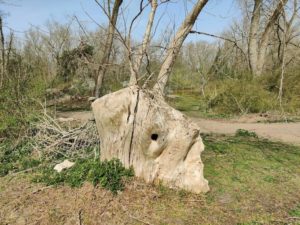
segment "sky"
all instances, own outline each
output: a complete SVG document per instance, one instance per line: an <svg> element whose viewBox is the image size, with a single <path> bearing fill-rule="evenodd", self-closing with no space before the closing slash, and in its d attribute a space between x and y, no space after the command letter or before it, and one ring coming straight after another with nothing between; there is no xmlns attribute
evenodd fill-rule
<svg viewBox="0 0 300 225"><path fill-rule="evenodd" d="M97 26L89 17L101 24L107 23L107 20L99 7L94 0L5 0L6 4L0 5L2 13L5 13L4 23L6 28L7 33L9 27L16 31L15 35L22 37L25 31L32 26L37 26L43 29L47 21L53 19L62 23L66 23L75 14L81 22L91 30L96 29ZM227 28L232 24L233 20L237 20L240 16L240 12L237 5L236 0L210 0L201 13L194 27L195 30L214 34L220 34L223 30ZM164 32L168 28L178 27L183 20L187 12L195 1L171 0L171 3L165 4L157 9L156 23L159 19L159 26L157 28L157 34ZM129 21L138 12L139 0L124 0L123 4L124 10L124 17ZM137 39L141 38L147 21L147 13L149 10L144 12L142 17L138 20L134 27L133 36ZM188 40L193 41L201 40L214 41L212 38L200 35L190 35ZM120 29L124 28L123 19L118 21ZM186 6L185 2L190 2ZM99 0L101 3L103 0Z"/></svg>

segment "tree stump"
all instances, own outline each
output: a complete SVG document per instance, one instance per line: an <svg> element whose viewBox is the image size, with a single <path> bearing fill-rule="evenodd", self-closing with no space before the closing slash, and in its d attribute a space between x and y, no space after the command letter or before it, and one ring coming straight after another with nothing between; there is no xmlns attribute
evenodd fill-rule
<svg viewBox="0 0 300 225"><path fill-rule="evenodd" d="M92 103L92 107L95 118L100 140L101 156L101 160L116 158L120 159L126 168L133 167L136 176L143 178L147 182L156 183L161 182L165 185L172 188L179 188L196 193L207 192L209 189L207 180L203 177L203 164L200 157L204 147L200 134L199 128L180 112L169 106L161 96L149 90L142 89L137 86L132 86L120 90L102 97Z"/></svg>

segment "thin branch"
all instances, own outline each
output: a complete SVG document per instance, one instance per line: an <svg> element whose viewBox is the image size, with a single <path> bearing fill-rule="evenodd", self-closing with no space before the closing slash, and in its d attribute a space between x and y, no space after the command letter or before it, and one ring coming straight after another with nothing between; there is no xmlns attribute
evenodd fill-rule
<svg viewBox="0 0 300 225"><path fill-rule="evenodd" d="M151 32L153 25L155 15L158 4L157 5L157 0L152 0L151 3L151 11L149 15L148 21L143 41L138 53L139 57L135 60L134 68L133 69L134 74L131 75L131 79L130 80L129 85L133 85L137 83L138 74L140 70L141 65L144 55L147 54L147 49L149 48Z"/></svg>

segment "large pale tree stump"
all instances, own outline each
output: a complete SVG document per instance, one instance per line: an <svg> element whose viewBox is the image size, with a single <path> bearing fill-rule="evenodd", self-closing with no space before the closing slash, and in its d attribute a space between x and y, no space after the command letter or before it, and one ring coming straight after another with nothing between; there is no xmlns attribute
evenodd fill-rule
<svg viewBox="0 0 300 225"><path fill-rule="evenodd" d="M126 168L133 166L136 176L143 178L147 182L160 182L172 188L181 188L195 193L206 192L209 190L208 183L203 174L203 164L200 156L204 148L199 129L196 124L190 122L183 114L169 106L160 95L157 95L150 91L133 86L115 92L102 97L93 102L92 106L99 134L101 146L101 160L116 158L120 159Z"/></svg>

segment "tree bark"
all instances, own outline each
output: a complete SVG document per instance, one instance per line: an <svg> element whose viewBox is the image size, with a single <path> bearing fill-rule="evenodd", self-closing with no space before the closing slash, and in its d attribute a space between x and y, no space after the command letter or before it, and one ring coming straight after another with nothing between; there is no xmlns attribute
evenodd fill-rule
<svg viewBox="0 0 300 225"><path fill-rule="evenodd" d="M258 73L257 69L258 51L258 33L260 18L261 10L262 0L255 0L254 8L253 11L250 25L249 38L248 51L249 57L249 65L251 70L253 74L257 74Z"/></svg>

